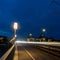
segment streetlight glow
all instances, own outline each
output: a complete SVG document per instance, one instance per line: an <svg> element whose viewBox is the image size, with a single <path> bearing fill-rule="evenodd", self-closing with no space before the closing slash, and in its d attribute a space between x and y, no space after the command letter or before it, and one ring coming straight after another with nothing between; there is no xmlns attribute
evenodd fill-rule
<svg viewBox="0 0 60 60"><path fill-rule="evenodd" d="M18 28L18 23L16 22L15 21L13 25L14 33L14 37L17 37L16 32L16 31Z"/></svg>
<svg viewBox="0 0 60 60"><path fill-rule="evenodd" d="M42 32L45 32L46 30L47 29L42 29Z"/></svg>
<svg viewBox="0 0 60 60"><path fill-rule="evenodd" d="M16 31L18 28L18 23L16 21L13 26L13 27Z"/></svg>
<svg viewBox="0 0 60 60"><path fill-rule="evenodd" d="M32 36L31 32L29 35L30 36Z"/></svg>
<svg viewBox="0 0 60 60"><path fill-rule="evenodd" d="M17 37L17 35L14 36Z"/></svg>

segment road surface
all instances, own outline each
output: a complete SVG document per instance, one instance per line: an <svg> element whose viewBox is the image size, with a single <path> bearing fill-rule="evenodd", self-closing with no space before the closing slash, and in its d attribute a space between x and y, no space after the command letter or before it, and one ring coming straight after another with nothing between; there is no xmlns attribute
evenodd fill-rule
<svg viewBox="0 0 60 60"><path fill-rule="evenodd" d="M19 45L18 47L17 45L18 56L18 60L60 60L60 58L51 54L50 54L39 49L33 46L27 45Z"/></svg>

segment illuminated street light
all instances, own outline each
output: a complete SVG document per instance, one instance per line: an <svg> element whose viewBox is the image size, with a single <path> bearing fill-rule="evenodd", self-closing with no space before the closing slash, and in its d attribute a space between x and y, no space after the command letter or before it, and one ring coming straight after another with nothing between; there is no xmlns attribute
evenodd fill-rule
<svg viewBox="0 0 60 60"><path fill-rule="evenodd" d="M44 28L43 27L41 36L45 36L46 29Z"/></svg>
<svg viewBox="0 0 60 60"><path fill-rule="evenodd" d="M14 37L17 37L16 32L16 31L18 28L18 23L16 22L15 21L13 25L14 33Z"/></svg>
<svg viewBox="0 0 60 60"><path fill-rule="evenodd" d="M17 35L14 36L17 37Z"/></svg>
<svg viewBox="0 0 60 60"><path fill-rule="evenodd" d="M42 32L46 32L46 29L42 29Z"/></svg>
<svg viewBox="0 0 60 60"><path fill-rule="evenodd" d="M17 30L18 28L18 23L16 21L13 26L14 30Z"/></svg>
<svg viewBox="0 0 60 60"><path fill-rule="evenodd" d="M30 36L32 36L31 32L29 35Z"/></svg>

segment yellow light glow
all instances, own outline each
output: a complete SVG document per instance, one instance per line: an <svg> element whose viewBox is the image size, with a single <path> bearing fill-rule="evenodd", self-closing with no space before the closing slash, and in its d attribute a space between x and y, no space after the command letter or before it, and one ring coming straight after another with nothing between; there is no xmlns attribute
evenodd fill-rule
<svg viewBox="0 0 60 60"><path fill-rule="evenodd" d="M16 31L18 28L18 23L16 21L13 26L13 27Z"/></svg>
<svg viewBox="0 0 60 60"><path fill-rule="evenodd" d="M17 37L17 35L14 36Z"/></svg>

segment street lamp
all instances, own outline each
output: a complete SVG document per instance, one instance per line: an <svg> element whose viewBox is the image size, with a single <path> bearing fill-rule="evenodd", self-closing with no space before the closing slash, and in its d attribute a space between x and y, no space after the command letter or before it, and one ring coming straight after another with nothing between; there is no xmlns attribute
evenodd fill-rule
<svg viewBox="0 0 60 60"><path fill-rule="evenodd" d="M14 36L17 37L17 35Z"/></svg>
<svg viewBox="0 0 60 60"><path fill-rule="evenodd" d="M46 29L42 29L42 32L46 32Z"/></svg>
<svg viewBox="0 0 60 60"><path fill-rule="evenodd" d="M16 31L18 28L18 23L16 22L15 21L13 25L14 31L14 37L16 37Z"/></svg>
<svg viewBox="0 0 60 60"><path fill-rule="evenodd" d="M31 32L29 35L30 36L32 36Z"/></svg>
<svg viewBox="0 0 60 60"><path fill-rule="evenodd" d="M45 36L46 29L44 27L42 30L42 36Z"/></svg>

